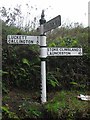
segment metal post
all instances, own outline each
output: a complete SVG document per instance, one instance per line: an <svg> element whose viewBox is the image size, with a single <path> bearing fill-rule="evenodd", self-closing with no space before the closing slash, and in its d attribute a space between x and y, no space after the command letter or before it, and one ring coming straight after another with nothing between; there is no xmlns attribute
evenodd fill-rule
<svg viewBox="0 0 90 120"><path fill-rule="evenodd" d="M88 3L88 47L90 47L90 0Z"/></svg>
<svg viewBox="0 0 90 120"><path fill-rule="evenodd" d="M90 27L90 0L88 3L88 27Z"/></svg>
<svg viewBox="0 0 90 120"><path fill-rule="evenodd" d="M41 103L45 103L46 101L46 63L47 51L46 38L46 36L44 32L44 28L43 25L46 21L44 18L44 11L42 11L40 22L40 51L41 65Z"/></svg>

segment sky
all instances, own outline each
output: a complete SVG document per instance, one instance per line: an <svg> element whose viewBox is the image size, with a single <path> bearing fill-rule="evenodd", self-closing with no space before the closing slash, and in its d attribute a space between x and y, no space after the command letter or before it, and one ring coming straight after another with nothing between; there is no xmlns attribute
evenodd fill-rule
<svg viewBox="0 0 90 120"><path fill-rule="evenodd" d="M28 10L32 10L29 12L31 12L30 17L32 17L32 18L37 16L38 19L40 19L40 17L42 9L46 10L45 11L45 17L46 21L47 21L57 16L57 15L61 15L62 24L67 23L65 24L80 22L78 23L82 23L84 26L88 26L88 3L90 0L0 0L0 7L5 6L3 7L10 8L8 7L12 8L18 6L16 5L21 5L21 10L24 16L26 15Z"/></svg>

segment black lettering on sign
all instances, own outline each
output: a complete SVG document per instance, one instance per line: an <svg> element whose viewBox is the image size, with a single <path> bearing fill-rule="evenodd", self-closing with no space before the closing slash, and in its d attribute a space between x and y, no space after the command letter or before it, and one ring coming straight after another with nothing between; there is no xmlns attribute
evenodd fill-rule
<svg viewBox="0 0 90 120"><path fill-rule="evenodd" d="M32 39L31 42L32 43L33 43Z"/></svg>
<svg viewBox="0 0 90 120"><path fill-rule="evenodd" d="M50 56L52 53L53 52L50 52Z"/></svg>
<svg viewBox="0 0 90 120"><path fill-rule="evenodd" d="M18 40L13 40L13 43L16 44L18 43Z"/></svg>
<svg viewBox="0 0 90 120"><path fill-rule="evenodd" d="M55 52L53 53L57 55L58 53L59 52Z"/></svg>
<svg viewBox="0 0 90 120"><path fill-rule="evenodd" d="M61 55L61 52L58 53Z"/></svg>
<svg viewBox="0 0 90 120"><path fill-rule="evenodd" d="M15 39L22 40L26 40L27 38L27 36L25 35L10 35L9 34L8 39Z"/></svg>
<svg viewBox="0 0 90 120"><path fill-rule="evenodd" d="M21 44L25 43L25 40L19 40L20 45Z"/></svg>

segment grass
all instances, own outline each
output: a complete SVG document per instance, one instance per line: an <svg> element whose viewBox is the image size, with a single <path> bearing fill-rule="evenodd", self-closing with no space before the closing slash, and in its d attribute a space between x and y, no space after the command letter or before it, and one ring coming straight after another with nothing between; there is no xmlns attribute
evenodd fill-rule
<svg viewBox="0 0 90 120"><path fill-rule="evenodd" d="M76 120L81 119L81 120L85 118L85 120L89 120L90 118L90 113L89 102L85 101L81 101L77 99L77 95L81 94L85 94L85 92L77 91L62 91L52 92L48 93L48 102L43 105L39 103L38 102L36 98L38 98L39 94L37 92L35 93L30 93L28 90L27 92L25 91L15 90L17 91L12 90L14 91L10 92L4 96L3 97L3 107L7 107L8 105L8 109L9 110L5 109L7 112L8 110L9 117L12 112L15 113L15 117L18 116L16 117L20 119L25 118L33 118L37 119L40 118L44 118L48 119L51 118L57 120L55 119L68 120ZM3 119L8 116L8 115L6 115L5 111L3 111ZM12 115L11 115L12 117L14 116ZM9 113L10 111L10 114Z"/></svg>
<svg viewBox="0 0 90 120"><path fill-rule="evenodd" d="M57 92L52 100L48 102L46 106L45 107L48 113L50 113L53 118L62 119L62 118L65 119L74 119L76 116L77 118L81 117L81 118L85 117L85 119L88 119L90 117L89 110L89 102L85 101L82 101L78 100L76 96L79 95L76 93L82 93L78 91L77 92L73 91L60 91L62 92ZM80 116L77 115L80 114Z"/></svg>

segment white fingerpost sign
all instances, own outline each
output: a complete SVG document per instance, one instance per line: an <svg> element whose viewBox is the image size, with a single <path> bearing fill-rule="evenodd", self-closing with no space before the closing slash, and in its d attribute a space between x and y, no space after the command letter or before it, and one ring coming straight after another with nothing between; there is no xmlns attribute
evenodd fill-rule
<svg viewBox="0 0 90 120"><path fill-rule="evenodd" d="M50 47L52 48L47 48L47 55L50 56L82 56L82 48L62 48L54 47Z"/></svg>
<svg viewBox="0 0 90 120"><path fill-rule="evenodd" d="M46 32L56 28L61 25L61 16L59 14L58 16L52 19L44 24L44 32Z"/></svg>
<svg viewBox="0 0 90 120"><path fill-rule="evenodd" d="M42 11L40 22L40 36L36 36L22 35L8 35L7 38L7 43L10 44L24 44L28 45L32 44L30 45L35 44L40 45L40 50L41 66L41 103L45 103L47 101L46 97L47 99L46 90L46 58L49 56L81 56L83 55L82 50L82 48L67 48L51 47L47 47L46 40L46 33L44 32L47 32L51 30L56 28L57 27L61 25L61 16L59 15L56 17L47 22L46 21L44 18L44 11Z"/></svg>
<svg viewBox="0 0 90 120"><path fill-rule="evenodd" d="M34 36L20 35L8 35L7 38L7 43L10 44L36 44L40 45L40 36Z"/></svg>

